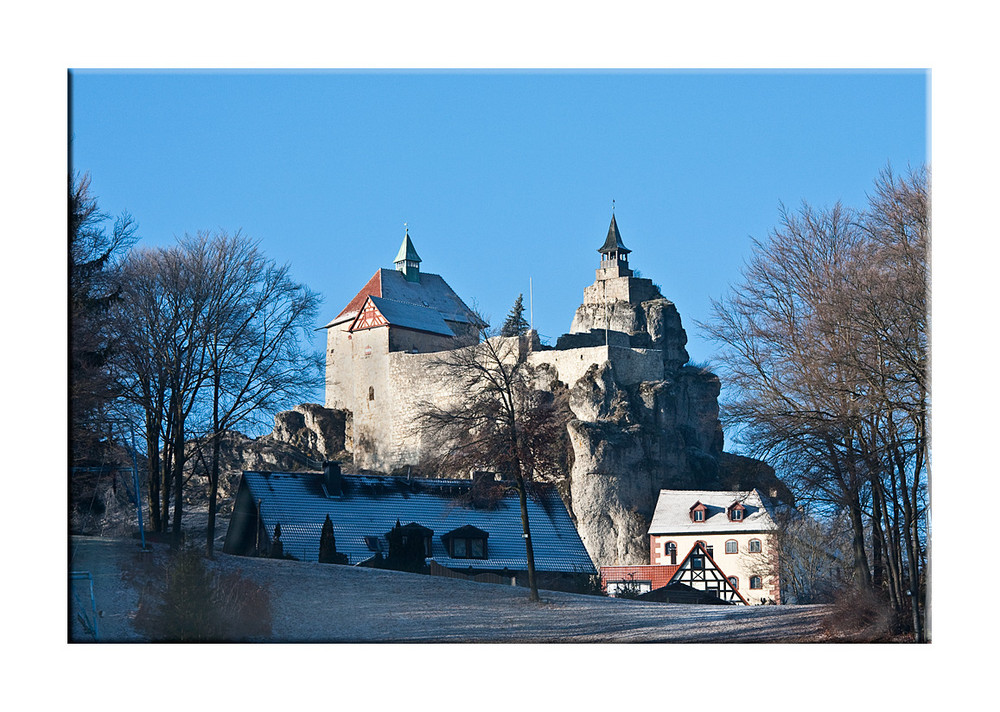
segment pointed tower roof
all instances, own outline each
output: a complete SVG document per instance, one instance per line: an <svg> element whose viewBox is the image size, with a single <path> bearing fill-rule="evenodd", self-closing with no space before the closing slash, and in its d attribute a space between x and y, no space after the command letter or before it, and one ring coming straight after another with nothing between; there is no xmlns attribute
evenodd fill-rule
<svg viewBox="0 0 1000 712"><path fill-rule="evenodd" d="M418 263L422 261L415 249L409 237L407 228L402 244L393 263L398 263L406 261L414 262Z"/></svg>
<svg viewBox="0 0 1000 712"><path fill-rule="evenodd" d="M598 251L603 254L609 253L617 251L617 252L627 254L632 251L624 246L616 221L613 213L608 233L605 243Z"/></svg>

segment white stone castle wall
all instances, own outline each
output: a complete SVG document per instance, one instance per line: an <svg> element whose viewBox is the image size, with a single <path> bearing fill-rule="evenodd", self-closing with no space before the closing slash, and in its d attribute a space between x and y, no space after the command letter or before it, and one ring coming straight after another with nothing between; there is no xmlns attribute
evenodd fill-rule
<svg viewBox="0 0 1000 712"><path fill-rule="evenodd" d="M529 355L528 361L533 367L545 364L552 366L556 370L559 380L571 388L583 377L592 365L600 365L611 360L614 368L615 380L621 385L634 385L644 381L661 380L664 376L662 351L649 349L635 349L612 346L599 346L560 350L535 351Z"/></svg>

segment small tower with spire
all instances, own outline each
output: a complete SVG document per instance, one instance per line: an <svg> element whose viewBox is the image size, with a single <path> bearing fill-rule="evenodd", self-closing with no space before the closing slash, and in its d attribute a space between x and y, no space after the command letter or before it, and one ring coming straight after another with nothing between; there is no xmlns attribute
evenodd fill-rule
<svg viewBox="0 0 1000 712"><path fill-rule="evenodd" d="M420 283L419 263L422 261L417 253L408 234L408 228L404 223L405 233L404 239L394 261L396 271L401 271L408 282Z"/></svg>
<svg viewBox="0 0 1000 712"><path fill-rule="evenodd" d="M602 274L598 278L630 277L633 273L628 265L628 254L632 251L624 246L613 212L605 244L597 250L602 256L600 266Z"/></svg>
<svg viewBox="0 0 1000 712"><path fill-rule="evenodd" d="M624 245L613 210L610 224L605 242L598 250L601 255L600 267L596 271L595 283L584 289L584 305L601 305L603 309L613 302L626 302L636 305L644 301L662 296L650 279L635 276L629 265L628 258L631 251Z"/></svg>

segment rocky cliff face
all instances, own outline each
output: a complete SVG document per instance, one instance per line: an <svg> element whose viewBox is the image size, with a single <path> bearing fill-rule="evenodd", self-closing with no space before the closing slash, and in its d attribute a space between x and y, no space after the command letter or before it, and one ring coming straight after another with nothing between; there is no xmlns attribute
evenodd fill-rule
<svg viewBox="0 0 1000 712"><path fill-rule="evenodd" d="M636 304L620 301L604 304L583 304L576 312L571 334L556 346L582 346L584 337L602 342L627 337L630 347L661 350L663 367L661 378L625 385L616 372L614 357L602 364L594 364L570 389L569 405L574 417L567 425L574 457L569 486L570 506L580 534L596 565L649 563L647 531L660 489L709 488L721 487L720 468L724 440L718 414L719 378L707 371L687 365L686 336L676 307L666 299L658 298ZM615 337L603 333L605 322Z"/></svg>
<svg viewBox="0 0 1000 712"><path fill-rule="evenodd" d="M222 437L219 502L225 512L235 493L241 473L245 470L266 470L277 471L320 470L324 460L332 459L349 460L349 440L350 415L344 411L325 408L317 404L300 404L291 410L276 413L273 431L256 439L235 431L228 432ZM186 495L191 504L196 505L207 501L209 492L208 480L205 475L208 464L205 456L197 457L198 442L191 442L189 460L193 475L186 490Z"/></svg>

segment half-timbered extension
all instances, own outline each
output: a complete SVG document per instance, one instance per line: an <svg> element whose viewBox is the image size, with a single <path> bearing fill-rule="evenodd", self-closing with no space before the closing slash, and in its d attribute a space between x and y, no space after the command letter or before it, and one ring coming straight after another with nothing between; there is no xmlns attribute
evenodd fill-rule
<svg viewBox="0 0 1000 712"><path fill-rule="evenodd" d="M738 582L724 572L701 542L696 542L686 556L676 565L641 565L601 566L602 587L612 597L624 589L631 589L640 595L672 587L706 592L723 602L746 606L748 601L737 588Z"/></svg>
<svg viewBox="0 0 1000 712"><path fill-rule="evenodd" d="M656 565L678 565L678 555L699 545L741 596L750 604L781 603L776 528L770 502L756 490L744 491L661 490L648 532L650 544L650 563Z"/></svg>

